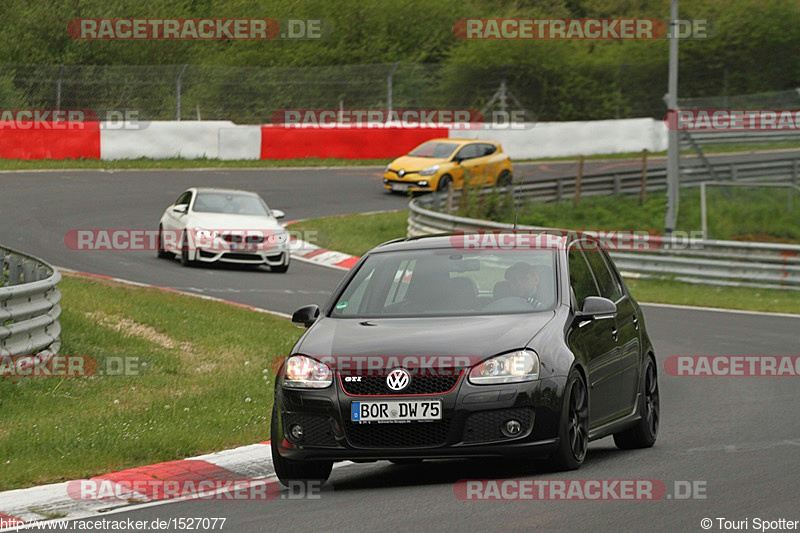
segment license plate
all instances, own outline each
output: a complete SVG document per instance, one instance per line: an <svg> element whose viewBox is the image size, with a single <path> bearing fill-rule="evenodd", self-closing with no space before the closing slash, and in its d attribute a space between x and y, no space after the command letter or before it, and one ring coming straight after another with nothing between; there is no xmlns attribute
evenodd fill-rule
<svg viewBox="0 0 800 533"><path fill-rule="evenodd" d="M255 249L254 245L247 243L234 243L230 245L231 250L238 251L252 251Z"/></svg>
<svg viewBox="0 0 800 533"><path fill-rule="evenodd" d="M403 192L407 191L409 187L408 184L400 184L394 183L390 185L393 191Z"/></svg>
<svg viewBox="0 0 800 533"><path fill-rule="evenodd" d="M441 400L388 400L386 401L353 401L351 405L351 422L396 422L440 420L442 416Z"/></svg>

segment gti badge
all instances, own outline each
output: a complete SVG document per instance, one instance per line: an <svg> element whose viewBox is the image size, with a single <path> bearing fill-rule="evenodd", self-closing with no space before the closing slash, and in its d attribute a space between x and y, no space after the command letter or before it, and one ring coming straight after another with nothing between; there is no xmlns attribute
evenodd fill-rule
<svg viewBox="0 0 800 533"><path fill-rule="evenodd" d="M392 390L396 391L400 391L406 388L410 381L410 377L408 373L403 369L395 369L388 374L386 380L387 386Z"/></svg>

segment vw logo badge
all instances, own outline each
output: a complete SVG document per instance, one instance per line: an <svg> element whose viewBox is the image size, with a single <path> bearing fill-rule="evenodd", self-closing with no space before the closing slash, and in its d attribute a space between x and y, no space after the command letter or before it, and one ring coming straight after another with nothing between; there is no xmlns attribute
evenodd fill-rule
<svg viewBox="0 0 800 533"><path fill-rule="evenodd" d="M403 369L397 369L392 371L387 375L386 382L389 389L396 391L401 391L407 387L410 381L410 377L408 373Z"/></svg>
<svg viewBox="0 0 800 533"><path fill-rule="evenodd" d="M401 169L401 170L398 171L398 175L399 177L403 177L405 175L406 171Z"/></svg>

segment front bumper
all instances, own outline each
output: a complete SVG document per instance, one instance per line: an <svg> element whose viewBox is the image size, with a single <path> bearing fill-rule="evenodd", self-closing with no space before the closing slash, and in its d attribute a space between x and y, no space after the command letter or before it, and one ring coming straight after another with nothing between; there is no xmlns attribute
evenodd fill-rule
<svg viewBox="0 0 800 533"><path fill-rule="evenodd" d="M378 401L382 398L396 400L404 396L353 396L345 394L338 379L326 390L299 390L276 386L275 404L278 414L272 437L281 456L293 460L375 460L409 458L471 458L484 457L545 456L558 446L561 405L566 378L550 378L533 382L491 386L474 386L463 375L453 390L443 394L407 397L411 399L440 399L442 403L442 421L381 424L359 424L350 421L351 402L356 401ZM512 437L504 435L499 427L511 418L522 421L522 432ZM287 429L297 422L304 427L304 437L300 440L293 439Z"/></svg>
<svg viewBox="0 0 800 533"><path fill-rule="evenodd" d="M435 175L424 177L417 174L412 174L413 178L400 179L396 173L392 172L385 172L383 179L383 185L386 190L398 192L430 192L434 190L433 183L438 183L438 179Z"/></svg>
<svg viewBox="0 0 800 533"><path fill-rule="evenodd" d="M285 249L274 249L262 251L254 251L246 250L238 251L234 250L206 249L199 247L195 252L195 260L203 262L213 263L217 262L237 264L243 264L276 266L287 265L289 262L289 252Z"/></svg>

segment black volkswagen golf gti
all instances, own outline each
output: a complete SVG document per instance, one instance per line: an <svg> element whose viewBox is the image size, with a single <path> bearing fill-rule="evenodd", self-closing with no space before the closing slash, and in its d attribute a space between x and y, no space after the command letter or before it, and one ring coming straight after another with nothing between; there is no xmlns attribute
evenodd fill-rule
<svg viewBox="0 0 800 533"><path fill-rule="evenodd" d="M561 469L576 469L584 462L589 441L611 435L619 448L642 448L654 445L659 426L659 396L654 349L648 336L640 307L631 296L608 254L596 242L585 238L515 233L503 236L505 247L492 238L478 245L469 235L443 235L391 241L368 252L342 281L324 309L311 304L296 311L292 321L309 328L280 367L275 389L271 442L275 470L280 482L327 480L334 461L388 460L399 463L439 458L524 457L545 458Z"/></svg>

